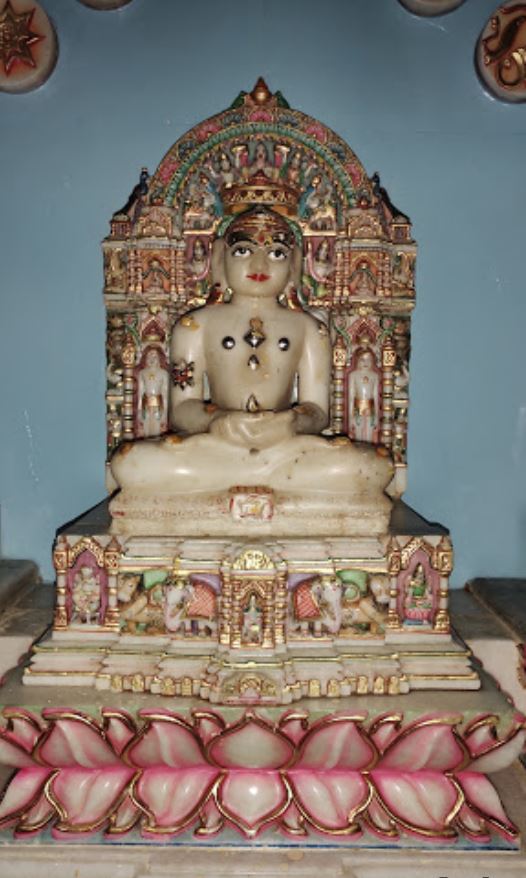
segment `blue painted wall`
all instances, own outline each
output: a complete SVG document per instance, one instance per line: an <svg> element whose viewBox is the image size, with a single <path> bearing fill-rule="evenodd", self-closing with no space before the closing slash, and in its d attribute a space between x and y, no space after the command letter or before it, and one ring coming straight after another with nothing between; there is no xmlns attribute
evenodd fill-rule
<svg viewBox="0 0 526 878"><path fill-rule="evenodd" d="M1 323L0 492L3 554L36 559L46 577L51 575L50 546L56 527L97 502L103 496L104 424L104 324L100 240L107 232L110 214L124 202L143 164L153 170L170 145L194 123L226 107L241 88L250 89L260 74L295 106L331 126L350 143L370 173L378 169L394 203L411 216L419 248L412 368L412 415L410 433L410 488L405 498L427 517L449 525L456 545L456 585L475 575L521 576L526 571L526 382L523 347L526 318L524 281L526 178L526 105L507 106L486 96L475 75L472 59L476 39L497 0L469 0L451 15L433 19L414 18L394 0L203 0L198 4L159 0L136 0L118 12L96 12L73 0L44 0L60 37L60 58L54 75L41 90L23 96L0 95L0 238L2 253Z"/></svg>

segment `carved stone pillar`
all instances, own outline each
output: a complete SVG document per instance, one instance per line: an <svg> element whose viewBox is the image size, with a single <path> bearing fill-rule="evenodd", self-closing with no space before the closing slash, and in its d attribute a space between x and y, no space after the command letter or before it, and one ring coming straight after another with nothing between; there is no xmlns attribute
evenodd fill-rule
<svg viewBox="0 0 526 878"><path fill-rule="evenodd" d="M65 536L58 536L53 553L53 561L57 576L56 583L56 601L53 626L55 630L62 630L67 628L68 624L66 604L67 584L67 574L69 563L69 548Z"/></svg>
<svg viewBox="0 0 526 878"><path fill-rule="evenodd" d="M174 248L170 248L167 252L168 252L169 273L169 289L171 296L177 292L177 283L176 260L176 252Z"/></svg>
<svg viewBox="0 0 526 878"><path fill-rule="evenodd" d="M120 550L120 546L117 540L113 537L104 551L104 564L107 574L108 599L105 613L104 624L107 627L117 631L119 630L119 615L117 597L117 577L119 569Z"/></svg>
<svg viewBox="0 0 526 878"><path fill-rule="evenodd" d="M277 583L275 599L275 614L274 637L276 645L285 643L286 639L286 627L288 603L287 580L287 567L285 562L280 562L279 569L277 576Z"/></svg>
<svg viewBox="0 0 526 878"><path fill-rule="evenodd" d="M392 539L389 545L387 553L387 559L388 573L390 576L390 584L388 613L386 625L388 629L400 629L400 620L398 610L398 575L401 569L401 549L397 539Z"/></svg>
<svg viewBox="0 0 526 878"><path fill-rule="evenodd" d="M128 440L133 439L135 434L134 423L134 399L135 379L134 375L135 359L135 347L131 344L127 344L122 352L123 372L123 404L122 409L123 439Z"/></svg>
<svg viewBox="0 0 526 878"><path fill-rule="evenodd" d="M185 294L185 245L185 241L184 240L176 242L173 253L175 262L175 290L179 298L183 298Z"/></svg>
<svg viewBox="0 0 526 878"><path fill-rule="evenodd" d="M274 645L274 627L275 623L274 606L274 578L270 579L267 578L262 581L264 597L263 614L262 646L265 648L272 648Z"/></svg>
<svg viewBox="0 0 526 878"><path fill-rule="evenodd" d="M393 410L394 374L394 369L396 362L396 352L393 343L389 337L384 344L382 351L382 419L380 440L387 448L391 448L393 435Z"/></svg>
<svg viewBox="0 0 526 878"><path fill-rule="evenodd" d="M343 429L345 376L345 368L347 361L347 352L345 344L341 336L338 334L333 349L333 365L332 388L331 411L331 427L335 433L342 433Z"/></svg>
<svg viewBox="0 0 526 878"><path fill-rule="evenodd" d="M219 625L219 639L221 644L225 646L230 646L231 630L232 608L232 588L231 567L229 563L225 562L221 574L221 599Z"/></svg>
<svg viewBox="0 0 526 878"><path fill-rule="evenodd" d="M450 622L448 609L449 595L449 576L453 568L453 553L451 541L449 537L443 536L437 546L433 560L433 566L440 572L440 581L438 605L438 611L435 616L434 625L435 630L448 633L450 629Z"/></svg>

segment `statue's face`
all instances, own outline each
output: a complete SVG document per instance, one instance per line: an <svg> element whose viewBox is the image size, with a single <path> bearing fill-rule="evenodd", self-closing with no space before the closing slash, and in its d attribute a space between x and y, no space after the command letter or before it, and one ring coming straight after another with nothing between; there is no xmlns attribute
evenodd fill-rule
<svg viewBox="0 0 526 878"><path fill-rule="evenodd" d="M365 353L360 356L358 362L358 366L365 369L370 369L373 364L373 359L371 353Z"/></svg>
<svg viewBox="0 0 526 878"><path fill-rule="evenodd" d="M228 285L236 294L266 297L276 297L284 291L291 277L293 250L284 243L275 241L269 236L260 243L257 239L247 236L245 240L237 240L225 248L225 273Z"/></svg>
<svg viewBox="0 0 526 878"><path fill-rule="evenodd" d="M160 358L158 352L155 350L150 350L146 357L146 365L149 367L160 366Z"/></svg>
<svg viewBox="0 0 526 878"><path fill-rule="evenodd" d="M204 245L200 239L198 238L195 242L193 250L193 258L196 260L202 260L205 254L205 249Z"/></svg>

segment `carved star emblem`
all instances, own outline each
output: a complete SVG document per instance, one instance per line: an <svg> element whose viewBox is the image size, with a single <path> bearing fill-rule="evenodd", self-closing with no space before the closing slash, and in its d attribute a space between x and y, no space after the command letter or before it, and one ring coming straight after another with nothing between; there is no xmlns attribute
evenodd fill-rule
<svg viewBox="0 0 526 878"><path fill-rule="evenodd" d="M0 61L3 65L5 73L8 76L14 64L18 61L32 67L36 66L30 47L45 37L31 31L31 22L36 8L17 14L11 4L10 0L7 1L0 15Z"/></svg>

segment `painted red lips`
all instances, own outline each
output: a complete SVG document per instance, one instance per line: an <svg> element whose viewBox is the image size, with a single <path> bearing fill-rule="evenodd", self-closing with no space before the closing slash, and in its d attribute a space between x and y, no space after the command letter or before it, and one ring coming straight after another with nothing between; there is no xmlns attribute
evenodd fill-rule
<svg viewBox="0 0 526 878"><path fill-rule="evenodd" d="M255 273L247 276L248 278L258 282L263 282L269 279L270 276L263 273Z"/></svg>

